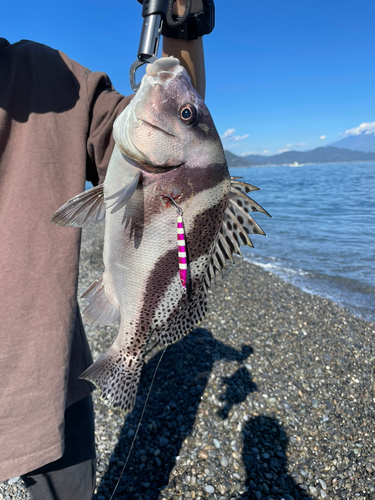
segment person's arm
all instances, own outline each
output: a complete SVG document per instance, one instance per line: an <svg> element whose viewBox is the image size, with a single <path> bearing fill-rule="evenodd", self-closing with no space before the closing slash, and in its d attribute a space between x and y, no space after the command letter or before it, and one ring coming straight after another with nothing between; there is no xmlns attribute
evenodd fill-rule
<svg viewBox="0 0 375 500"><path fill-rule="evenodd" d="M179 59L181 64L187 71L194 87L202 98L203 100L205 97L205 91L206 83L204 59L203 44L202 37L189 41L163 37L163 47L162 56L164 57L173 56ZM181 17L185 11L186 0L177 0L174 5L173 13ZM201 12L203 9L203 5L202 0L192 0L192 6L191 13Z"/></svg>

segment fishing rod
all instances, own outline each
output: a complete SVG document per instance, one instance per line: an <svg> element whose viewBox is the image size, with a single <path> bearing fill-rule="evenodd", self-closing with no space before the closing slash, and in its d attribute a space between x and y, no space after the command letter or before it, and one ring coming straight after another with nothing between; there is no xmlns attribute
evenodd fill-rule
<svg viewBox="0 0 375 500"><path fill-rule="evenodd" d="M193 40L206 34L211 33L214 28L215 22L215 10L213 0L202 0L203 4L203 11L196 13L191 13L192 4L192 0L186 0L185 12L181 17L173 15L173 5L175 0L137 0L143 5L142 10L143 22L136 61L131 65L129 75L131 88L135 93L139 89L140 83L136 84L135 77L137 69L145 64L154 62L157 58L160 36L161 35L171 38L187 40Z"/></svg>

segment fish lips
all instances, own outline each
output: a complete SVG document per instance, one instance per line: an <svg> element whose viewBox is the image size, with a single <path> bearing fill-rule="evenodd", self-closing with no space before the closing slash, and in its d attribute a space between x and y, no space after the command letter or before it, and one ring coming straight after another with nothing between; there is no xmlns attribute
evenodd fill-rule
<svg viewBox="0 0 375 500"><path fill-rule="evenodd" d="M139 150L139 155L124 146L124 144L118 144L119 149L126 158L134 166L149 173L163 173L178 168L186 163L187 160L176 159L175 161L169 159L167 163L159 164L155 164L143 153ZM178 140L177 136L170 132L147 120L138 117L137 120L147 127L161 133ZM138 148L133 144L134 148L138 150Z"/></svg>
<svg viewBox="0 0 375 500"><path fill-rule="evenodd" d="M184 165L185 165L186 161L178 163L174 165L156 165L149 162L144 158L141 158L135 155L130 151L128 151L122 147L119 146L121 152L125 160L133 166L145 172L155 174L159 174L171 171L176 169Z"/></svg>

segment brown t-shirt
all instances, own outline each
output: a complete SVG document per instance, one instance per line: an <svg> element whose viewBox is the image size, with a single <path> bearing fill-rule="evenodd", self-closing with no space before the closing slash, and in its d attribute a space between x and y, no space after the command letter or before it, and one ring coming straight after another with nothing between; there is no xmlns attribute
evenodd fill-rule
<svg viewBox="0 0 375 500"><path fill-rule="evenodd" d="M60 458L63 452L64 409L89 394L91 385L77 378L92 361L77 306L77 288L80 229L53 227L49 218L67 200L84 190L85 178L95 183L103 181L113 146L112 123L130 100L117 93L104 73L92 72L73 61L62 53L40 44L24 41L12 45L0 38L0 343L0 481L22 474Z"/></svg>

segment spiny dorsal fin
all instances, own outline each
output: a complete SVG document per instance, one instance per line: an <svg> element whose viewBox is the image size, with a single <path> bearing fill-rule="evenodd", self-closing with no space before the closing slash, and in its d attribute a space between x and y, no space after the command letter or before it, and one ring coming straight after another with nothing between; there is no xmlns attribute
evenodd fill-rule
<svg viewBox="0 0 375 500"><path fill-rule="evenodd" d="M248 213L258 211L270 216L259 204L247 196L246 194L259 188L238 180L240 177L231 177L231 188L228 205L223 218L222 226L218 234L213 254L205 275L204 284L205 289L211 287L211 282L216 272L222 272L222 269L226 269L226 261L229 260L234 263L232 255L237 254L242 255L240 248L241 245L253 246L248 234L257 234L266 235L260 227Z"/></svg>
<svg viewBox="0 0 375 500"><path fill-rule="evenodd" d="M229 200L229 210L232 212L247 234L256 234L265 235L264 231L261 228L254 219L239 206L236 201L231 198Z"/></svg>
<svg viewBox="0 0 375 500"><path fill-rule="evenodd" d="M231 189L230 198L235 201L241 207L243 207L243 209L246 213L251 212L255 212L257 211L265 214L271 217L270 214L251 198L245 195L240 191Z"/></svg>
<svg viewBox="0 0 375 500"><path fill-rule="evenodd" d="M67 202L55 212L51 219L51 222L56 225L74 227L83 227L87 224L101 222L105 217L105 206L103 192L103 184L101 184L84 192L71 199Z"/></svg>
<svg viewBox="0 0 375 500"><path fill-rule="evenodd" d="M103 279L103 275L101 275L93 282L81 296L81 297L89 300L89 304L84 310L82 314L85 322L90 325L105 326L113 323L120 318L120 312L119 308L109 300L105 292Z"/></svg>
<svg viewBox="0 0 375 500"><path fill-rule="evenodd" d="M259 188L242 181L237 180L242 178L243 177L239 177L233 176L235 177L231 177L231 186L232 192L234 188L235 189L240 191L245 195L252 191L260 190L259 189Z"/></svg>

